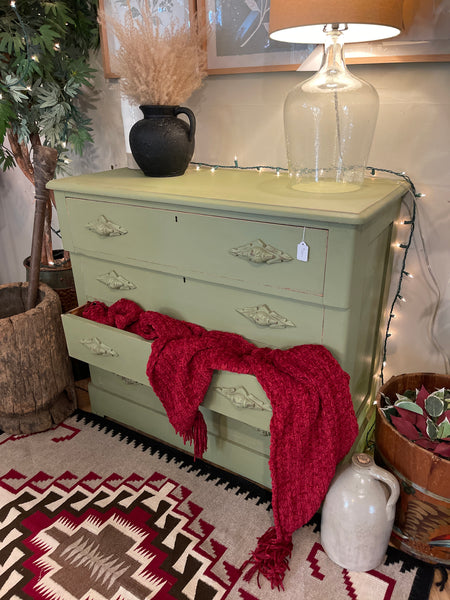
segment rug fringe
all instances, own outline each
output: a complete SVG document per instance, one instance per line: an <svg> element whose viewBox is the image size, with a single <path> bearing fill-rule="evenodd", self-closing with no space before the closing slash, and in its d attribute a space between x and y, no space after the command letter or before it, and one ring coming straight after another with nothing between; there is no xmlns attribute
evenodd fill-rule
<svg viewBox="0 0 450 600"><path fill-rule="evenodd" d="M251 558L246 561L242 566L243 571L248 565L252 565L245 575L244 580L248 582L257 574L257 583L260 588L260 575L262 575L270 581L272 589L284 590L283 582L286 571L289 570L289 560L293 548L293 544L290 536L280 539L278 538L275 527L271 527L258 540L257 548L251 553Z"/></svg>

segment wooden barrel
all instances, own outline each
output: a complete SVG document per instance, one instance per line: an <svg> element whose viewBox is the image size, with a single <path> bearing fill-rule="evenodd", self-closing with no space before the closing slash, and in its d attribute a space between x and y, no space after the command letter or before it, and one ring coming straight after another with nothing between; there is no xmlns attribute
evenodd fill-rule
<svg viewBox="0 0 450 600"><path fill-rule="evenodd" d="M76 398L71 367L68 355L61 319L61 306L58 294L45 284L40 283L38 303L35 308L25 311L28 283L15 283L0 285L0 428L5 432L14 434L33 433L48 429L64 420L76 408Z"/></svg>
<svg viewBox="0 0 450 600"><path fill-rule="evenodd" d="M444 387L450 388L450 376L430 373L411 373L393 377L381 387L377 395L377 408L375 440L376 444L375 456L378 463L393 473L399 481L401 490L391 542L397 547L410 554L428 562L450 566L450 461L415 444L399 433L387 420L381 410L385 405L382 394L395 401L397 393L402 393L411 389L420 389L423 384L429 393Z"/></svg>
<svg viewBox="0 0 450 600"><path fill-rule="evenodd" d="M64 250L53 250L54 265L40 265L40 281L55 290L59 297L63 313L67 312L75 308L78 304L73 275L70 259L63 261L64 254ZM30 256L25 259L23 263L26 273L26 281L29 282L30 272L30 264L31 258Z"/></svg>

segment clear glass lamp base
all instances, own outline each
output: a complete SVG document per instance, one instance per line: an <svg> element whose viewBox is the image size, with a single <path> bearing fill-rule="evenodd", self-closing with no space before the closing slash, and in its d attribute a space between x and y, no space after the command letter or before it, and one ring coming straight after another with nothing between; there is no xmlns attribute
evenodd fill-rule
<svg viewBox="0 0 450 600"><path fill-rule="evenodd" d="M343 56L342 32L333 30L327 33L324 56L321 67L315 75L297 85L288 95L285 102L284 113L286 144L289 171L292 189L318 193L335 193L350 192L358 189L364 184L364 176L378 113L378 95L373 86L350 73L346 67Z"/></svg>

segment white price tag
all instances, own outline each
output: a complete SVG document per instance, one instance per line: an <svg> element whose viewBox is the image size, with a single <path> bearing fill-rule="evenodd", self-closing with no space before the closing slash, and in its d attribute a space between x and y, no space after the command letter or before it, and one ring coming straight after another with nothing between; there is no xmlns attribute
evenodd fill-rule
<svg viewBox="0 0 450 600"><path fill-rule="evenodd" d="M303 241L297 245L297 260L301 261L306 262L308 261L309 251L309 246Z"/></svg>

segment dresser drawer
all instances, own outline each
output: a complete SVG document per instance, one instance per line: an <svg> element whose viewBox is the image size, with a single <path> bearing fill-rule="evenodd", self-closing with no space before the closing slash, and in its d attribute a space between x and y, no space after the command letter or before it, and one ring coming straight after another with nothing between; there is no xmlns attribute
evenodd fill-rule
<svg viewBox="0 0 450 600"><path fill-rule="evenodd" d="M146 368L151 351L151 342L131 333L90 321L80 316L83 308L79 307L72 311L62 315L62 321L69 353L69 355L82 361L147 385Z"/></svg>
<svg viewBox="0 0 450 600"><path fill-rule="evenodd" d="M130 396L135 402L147 404L154 395L149 389L150 385L146 373L146 367L151 351L151 343L137 335L87 320L80 316L82 307L62 316L64 330L70 355L92 365L92 380L98 386L109 389L116 394ZM268 430L272 413L270 403L256 378L250 375L221 371L214 373L203 406L214 412L227 416L262 430ZM142 395L142 386L146 386L149 394Z"/></svg>
<svg viewBox="0 0 450 600"><path fill-rule="evenodd" d="M256 378L250 375L238 374L224 371L214 372L209 389L201 406L214 413L220 414L251 426L258 430L262 436L269 431L272 412L270 403ZM123 396L144 407L149 407L165 414L162 404L149 386L148 379L145 386L129 378L114 374L97 367L91 367L91 375L92 381L95 385L118 395Z"/></svg>
<svg viewBox="0 0 450 600"><path fill-rule="evenodd" d="M215 329L237 333L260 345L284 347L305 343L321 343L323 334L323 306L255 292L184 277L172 275L121 264L80 256L73 259L73 268L80 300L100 300L109 305L124 297L136 302L144 309L163 313L175 318L200 324L208 329Z"/></svg>
<svg viewBox="0 0 450 600"><path fill-rule="evenodd" d="M269 465L270 437L251 426L201 407L208 433L208 449L202 458L237 473L266 487L271 488L271 479ZM113 391L103 388L91 383L88 388L94 412L118 421L161 440L184 451L193 452L192 445L184 444L182 438L176 434L161 406L151 399L151 390L139 385L134 394L121 395L117 390ZM143 398L136 403L136 397L140 391Z"/></svg>
<svg viewBox="0 0 450 600"><path fill-rule="evenodd" d="M147 268L169 273L227 284L248 289L275 293L294 298L304 295L323 296L328 234L326 229L274 223L223 216L217 216L113 202L66 198L66 207L71 226L71 240L65 240L72 251L133 264L141 263ZM309 246L308 261L297 260L297 245L303 241Z"/></svg>

